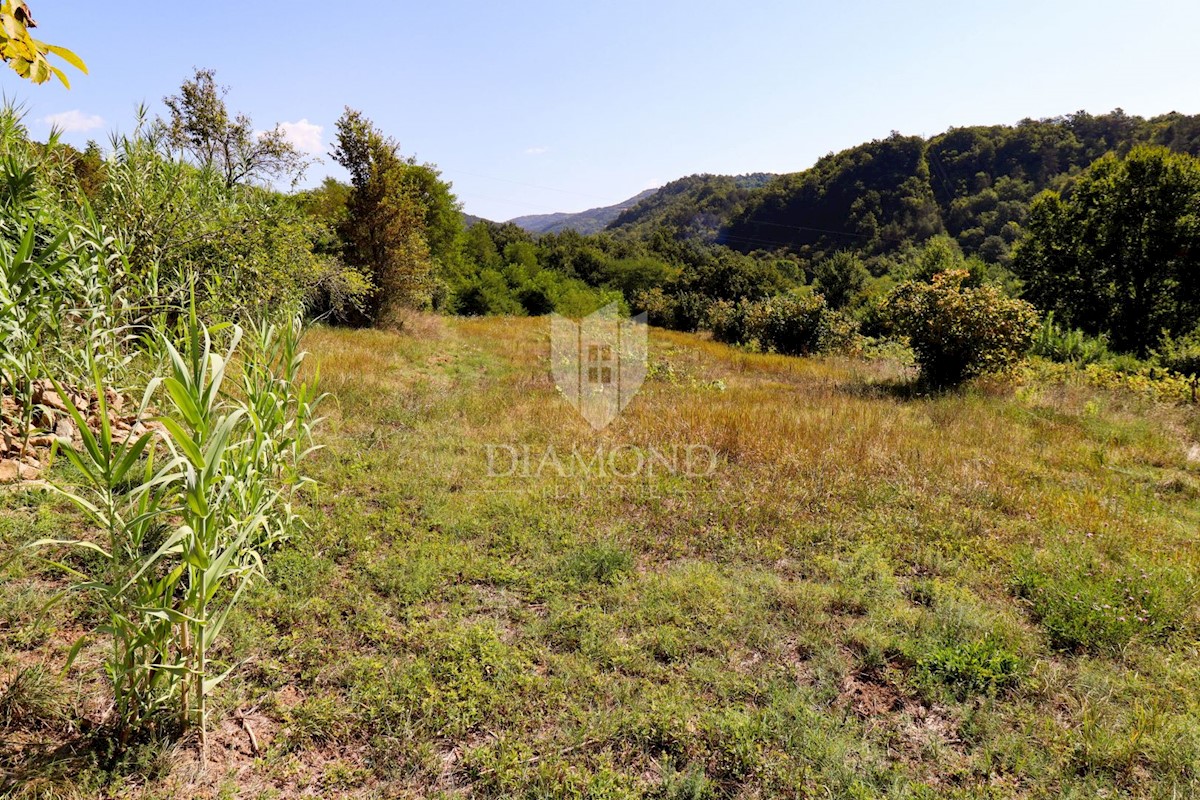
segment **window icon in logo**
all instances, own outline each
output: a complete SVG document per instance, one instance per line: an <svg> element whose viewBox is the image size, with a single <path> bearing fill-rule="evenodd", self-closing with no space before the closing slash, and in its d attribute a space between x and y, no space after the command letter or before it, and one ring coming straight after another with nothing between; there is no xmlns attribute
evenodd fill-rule
<svg viewBox="0 0 1200 800"><path fill-rule="evenodd" d="M611 345L593 345L588 346L588 383L605 385L613 383L613 358Z"/></svg>

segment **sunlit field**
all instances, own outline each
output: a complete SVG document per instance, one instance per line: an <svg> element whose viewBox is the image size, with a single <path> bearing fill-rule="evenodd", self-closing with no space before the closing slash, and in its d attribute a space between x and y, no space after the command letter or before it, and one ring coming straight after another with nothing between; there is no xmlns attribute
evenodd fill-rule
<svg viewBox="0 0 1200 800"><path fill-rule="evenodd" d="M59 672L92 611L72 598L39 613L60 586L57 572L29 557L15 564L0 591L0 788L13 797L593 797L724 798L807 797L1187 797L1200 783L1200 678L1196 532L1200 523L1200 466L1187 456L1200 434L1193 411L1034 368L935 397L914 391L912 367L889 358L798 358L750 353L688 334L652 330L648 379L624 414L596 433L556 390L549 373L549 324L543 319L414 317L402 333L316 328L305 339L330 398L302 514L308 525L267 560L268 583L255 584L234 612L215 659L239 666L213 697L207 764L188 743L139 742L120 757L90 734L105 713L101 642L87 647L64 677ZM1 494L0 542L5 548L82 529L66 505L44 490L25 488ZM584 470L573 454L613 454L612 470ZM703 456L688 469L668 457L689 449Z"/></svg>

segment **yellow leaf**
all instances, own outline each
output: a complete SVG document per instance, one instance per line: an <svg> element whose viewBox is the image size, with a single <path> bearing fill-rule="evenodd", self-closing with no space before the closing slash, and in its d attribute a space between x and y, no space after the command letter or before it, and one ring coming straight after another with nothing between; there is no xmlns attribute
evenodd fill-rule
<svg viewBox="0 0 1200 800"><path fill-rule="evenodd" d="M59 46L45 44L39 42L38 44L47 52L58 56L62 58L85 74L89 74L85 63L80 57L70 50Z"/></svg>
<svg viewBox="0 0 1200 800"><path fill-rule="evenodd" d="M7 13L0 13L0 26L7 38L15 40L20 39L25 31L11 14Z"/></svg>
<svg viewBox="0 0 1200 800"><path fill-rule="evenodd" d="M30 78L36 84L40 84L45 82L51 77L48 63L42 58L38 58L31 64L31 73Z"/></svg>
<svg viewBox="0 0 1200 800"><path fill-rule="evenodd" d="M68 79L64 72L53 65L49 65L49 68L54 75L61 81L65 88L70 89L70 84Z"/></svg>

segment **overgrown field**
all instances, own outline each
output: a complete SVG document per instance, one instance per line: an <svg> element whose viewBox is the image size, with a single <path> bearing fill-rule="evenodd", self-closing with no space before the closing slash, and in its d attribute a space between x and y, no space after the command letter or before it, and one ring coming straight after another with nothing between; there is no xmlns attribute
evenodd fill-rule
<svg viewBox="0 0 1200 800"><path fill-rule="evenodd" d="M928 398L906 388L912 373L894 361L756 355L685 334L652 331L650 375L641 393L611 426L596 434L556 391L549 376L549 326L544 319L418 319L405 334L317 328L307 340L331 398L305 515L310 526L268 557L267 575L233 611L217 659L239 666L213 696L209 762L198 769L195 747L144 742L115 760L90 729L106 713L94 645L60 678L68 649L94 612L68 599L41 616L58 574L31 558L16 563L0 588L0 791L19 797L104 796L605 797L1188 797L1200 789L1200 669L1196 534L1200 505L1200 421L1188 409L1044 372ZM25 489L0 495L0 548L79 531L82 523L48 492ZM690 444L711 447L716 463L696 476L629 462L639 452L680 453ZM617 452L618 475L582 474L571 453ZM530 469L507 470L505 445L530 454Z"/></svg>

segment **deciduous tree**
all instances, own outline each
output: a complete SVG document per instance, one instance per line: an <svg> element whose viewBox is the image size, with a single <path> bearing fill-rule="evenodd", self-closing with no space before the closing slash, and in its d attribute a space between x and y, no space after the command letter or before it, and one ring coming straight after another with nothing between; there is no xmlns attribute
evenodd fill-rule
<svg viewBox="0 0 1200 800"><path fill-rule="evenodd" d="M350 173L351 192L347 206L347 217L340 227L348 262L367 273L378 290L368 314L372 322L387 324L396 321L398 312L405 308L420 308L430 305L433 285L433 262L427 234L427 211L408 174L411 164L400 156L398 143L378 130L361 112L347 108L337 123L337 143L331 157Z"/></svg>
<svg viewBox="0 0 1200 800"><path fill-rule="evenodd" d="M179 94L164 98L170 117L168 124L172 144L187 153L201 166L218 170L228 187L257 180L298 177L307 165L307 161L287 139L283 130L278 126L270 131L256 132L250 117L241 113L230 116L224 99L228 89L217 84L214 70L197 68L193 77L183 82Z"/></svg>
<svg viewBox="0 0 1200 800"><path fill-rule="evenodd" d="M1188 333L1200 320L1200 160L1162 147L1136 146L1124 159L1111 154L1094 163L1066 197L1054 192L1043 193L1033 204L1029 220L1030 237L1018 248L1013 267L1026 283L1026 296L1041 308L1052 311L1066 325L1108 335L1118 349L1146 354L1164 331L1174 334Z"/></svg>

